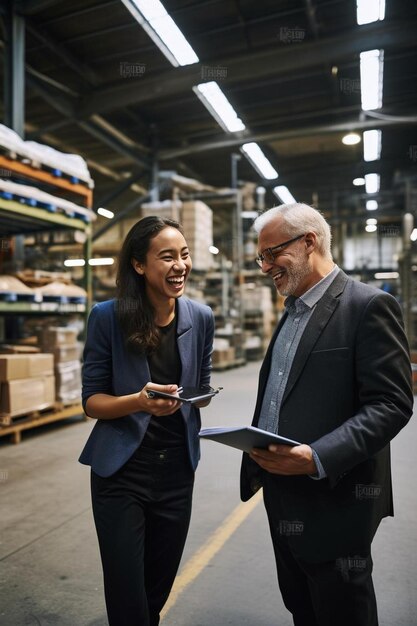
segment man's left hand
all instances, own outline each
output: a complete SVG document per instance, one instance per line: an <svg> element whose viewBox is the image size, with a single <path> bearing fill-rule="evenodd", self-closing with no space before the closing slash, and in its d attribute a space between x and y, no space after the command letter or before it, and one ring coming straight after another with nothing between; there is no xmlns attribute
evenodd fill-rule
<svg viewBox="0 0 417 626"><path fill-rule="evenodd" d="M313 456L312 450L310 446L303 444L298 446L276 445L272 445L266 450L256 448L252 449L250 456L259 466L270 473L284 475L313 475L317 473L317 468Z"/></svg>

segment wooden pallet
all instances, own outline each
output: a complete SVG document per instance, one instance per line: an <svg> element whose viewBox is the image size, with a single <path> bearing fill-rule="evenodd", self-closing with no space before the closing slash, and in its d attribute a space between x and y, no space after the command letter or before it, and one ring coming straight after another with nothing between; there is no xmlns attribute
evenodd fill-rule
<svg viewBox="0 0 417 626"><path fill-rule="evenodd" d="M11 435L12 443L17 444L21 441L23 431L50 423L70 418L74 416L81 415L86 419L81 403L67 406L63 406L61 403L57 403L52 409L41 411L34 411L25 415L13 417L3 415L1 419L10 418L10 423L0 427L0 437L4 436Z"/></svg>
<svg viewBox="0 0 417 626"><path fill-rule="evenodd" d="M0 426L9 426L18 422L27 421L31 419L39 419L45 412L49 412L52 410L60 410L55 404L48 403L37 407L37 408L30 411L25 411L16 414L0 413Z"/></svg>
<svg viewBox="0 0 417 626"><path fill-rule="evenodd" d="M216 363L212 365L213 372L214 371L222 371L242 366L246 364L246 360L242 358L243 359L236 359L232 361L228 361Z"/></svg>

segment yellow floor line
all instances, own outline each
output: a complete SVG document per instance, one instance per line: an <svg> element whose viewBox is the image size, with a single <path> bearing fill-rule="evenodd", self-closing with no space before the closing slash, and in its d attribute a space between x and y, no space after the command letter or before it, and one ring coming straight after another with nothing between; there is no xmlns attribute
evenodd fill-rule
<svg viewBox="0 0 417 626"><path fill-rule="evenodd" d="M167 613L176 603L178 598L183 592L198 576L220 550L226 542L255 508L262 498L261 490L248 502L239 504L225 520L212 534L203 545L187 562L181 570L180 574L176 578L168 600L161 614L162 619Z"/></svg>

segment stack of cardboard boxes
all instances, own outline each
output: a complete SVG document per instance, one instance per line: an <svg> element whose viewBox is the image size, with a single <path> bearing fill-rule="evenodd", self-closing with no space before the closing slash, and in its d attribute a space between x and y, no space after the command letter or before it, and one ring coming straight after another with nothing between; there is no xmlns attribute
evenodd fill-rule
<svg viewBox="0 0 417 626"><path fill-rule="evenodd" d="M235 360L235 348L230 345L230 341L228 339L215 337L213 343L212 362L213 368L219 370L227 368L233 365Z"/></svg>
<svg viewBox="0 0 417 626"><path fill-rule="evenodd" d="M276 313L274 312L271 289L267 286L250 283L243 285L243 304L245 324L245 345L246 355L248 359L253 360L261 359L269 343L276 321Z"/></svg>
<svg viewBox="0 0 417 626"><path fill-rule="evenodd" d="M53 354L34 353L30 354L0 354L0 413L8 418L25 414L33 411L45 409L54 405L55 399L55 383Z"/></svg>
<svg viewBox="0 0 417 626"><path fill-rule="evenodd" d="M52 353L54 362L54 367L56 391L56 400L66 405L72 404L80 402L81 390L81 376L80 347L77 341L78 330L70 327L50 327L42 330L39 341L43 351Z"/></svg>
<svg viewBox="0 0 417 626"><path fill-rule="evenodd" d="M213 256L209 249L213 244L213 213L210 207L201 201L197 200L184 202L181 211L181 222L184 230L184 234L188 244L192 259L194 270L208 271L213 265Z"/></svg>

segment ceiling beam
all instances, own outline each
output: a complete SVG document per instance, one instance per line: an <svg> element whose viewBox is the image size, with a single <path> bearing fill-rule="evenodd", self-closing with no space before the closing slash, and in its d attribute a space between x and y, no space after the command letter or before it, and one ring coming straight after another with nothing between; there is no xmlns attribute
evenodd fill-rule
<svg viewBox="0 0 417 626"><path fill-rule="evenodd" d="M63 46L62 43L55 39L50 33L36 25L31 20L27 19L26 22L26 27L29 32L45 46L49 49L68 66L85 80L95 87L99 82L98 75L90 68L83 63Z"/></svg>
<svg viewBox="0 0 417 626"><path fill-rule="evenodd" d="M126 146L120 141L103 129L97 126L94 122L90 121L75 120L78 126L94 137L119 153L125 156L131 161L139 165L147 170L151 168L151 161L140 155L133 149Z"/></svg>
<svg viewBox="0 0 417 626"><path fill-rule="evenodd" d="M352 120L330 124L312 126L303 128L298 127L293 129L284 131L262 132L249 134L238 137L227 138L188 146L175 149L162 150L157 154L161 160L166 160L197 153L221 149L234 148L239 146L244 143L251 142L284 140L312 136L320 134L329 134L387 127L392 126L416 124L416 121L411 121L407 118L403 120L388 120L368 119L360 120L356 118Z"/></svg>
<svg viewBox="0 0 417 626"><path fill-rule="evenodd" d="M304 0L305 9L310 28L313 33L315 39L319 39L319 26L317 22L316 15L316 6L314 5L312 0Z"/></svg>
<svg viewBox="0 0 417 626"><path fill-rule="evenodd" d="M311 42L306 42L291 46L281 46L226 59L216 59L216 64L226 67L228 72L227 85L237 84L242 82L301 70L330 62L335 63L366 50L378 47L388 49L393 46L400 47L415 46L415 34L417 30L417 20L391 23L380 22L355 28L345 33ZM170 97L188 91L202 80L202 64L195 64L191 66L176 68L153 75L149 72L150 78L144 77L134 87L125 81L92 91L82 97L79 115L85 117L95 112L101 112L124 107L130 104L137 104Z"/></svg>
<svg viewBox="0 0 417 626"><path fill-rule="evenodd" d="M26 80L28 85L32 88L47 102L56 110L71 120L75 120L76 114L76 108L74 102L67 96L61 93L57 93L57 91L52 92L49 88L45 86L45 82L37 75L32 74L29 69L26 73Z"/></svg>
<svg viewBox="0 0 417 626"><path fill-rule="evenodd" d="M143 171L133 173L129 178L123 180L116 185L113 186L105 195L101 195L94 203L94 210L96 210L100 207L104 206L105 207L122 194L126 191L135 183L143 177Z"/></svg>
<svg viewBox="0 0 417 626"><path fill-rule="evenodd" d="M68 119L69 118L65 118L58 121L51 123L47 125L41 125L43 126L35 131L26 132L26 139L33 141L38 141L42 136L60 129L72 123L72 120Z"/></svg>
<svg viewBox="0 0 417 626"><path fill-rule="evenodd" d="M146 169L150 169L150 162L140 157L135 151L135 145L131 151L117 137L117 129L113 127L113 133L106 129L102 130L101 125L94 120L80 120L78 115L75 115L75 100L72 102L61 97L57 102L58 106L55 106L55 95L47 90L43 83L48 82L48 78L37 73L26 64L26 69L32 76L32 80L28 82L37 90L39 94L60 112L82 127L88 132L114 149ZM51 50L84 80L87 85L95 87L100 81L98 74L87 65L83 63L51 35L32 21L27 19L26 25L31 34L42 42L45 46ZM146 151L147 147L136 143L137 148ZM53 86L62 89L58 82L53 81ZM135 116L137 124L142 123L138 116ZM72 95L79 99L79 95L73 91ZM34 80L33 76L42 79L39 81Z"/></svg>
<svg viewBox="0 0 417 626"><path fill-rule="evenodd" d="M133 162L148 170L151 168L150 160L143 157L135 149L135 145L129 148L114 136L102 128L98 127L95 123L90 120L81 120L77 114L77 108L74 102L64 95L53 92L37 77L28 72L27 75L27 83L46 101L54 108L66 117L82 128L88 133L117 152L128 158Z"/></svg>
<svg viewBox="0 0 417 626"><path fill-rule="evenodd" d="M17 3L17 7L20 14L25 15L31 15L37 13L46 9L52 6L60 3L60 0L19 0Z"/></svg>

